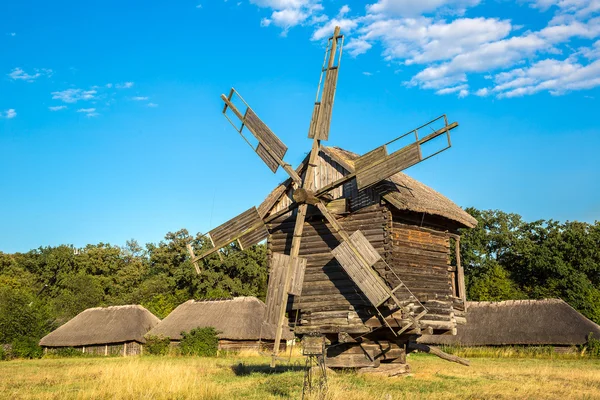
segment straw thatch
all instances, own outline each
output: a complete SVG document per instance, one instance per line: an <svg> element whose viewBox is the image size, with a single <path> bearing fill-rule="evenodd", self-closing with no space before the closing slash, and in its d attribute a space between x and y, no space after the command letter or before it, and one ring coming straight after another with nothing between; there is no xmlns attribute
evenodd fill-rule
<svg viewBox="0 0 600 400"><path fill-rule="evenodd" d="M589 320L561 299L548 299L544 300L522 300L495 302L468 302L467 324L459 326L457 335L424 335L418 340L423 343L470 346L523 345L564 345L568 346L585 344L587 335L592 332L595 338L600 338L600 326Z"/></svg>
<svg viewBox="0 0 600 400"><path fill-rule="evenodd" d="M264 303L255 297L237 297L229 300L200 301L190 300L180 305L174 310L159 324L150 331L147 335L162 335L177 341L182 339L181 332L188 332L194 328L213 327L219 332L218 339L231 340L275 340L275 326L270 324L263 324L266 307ZM288 330L284 330L283 339L291 339L294 335Z"/></svg>
<svg viewBox="0 0 600 400"><path fill-rule="evenodd" d="M383 182L377 185L385 200L400 211L409 211L443 217L464 227L474 228L478 221L446 197L429 187L403 173L399 172ZM360 155L336 147L322 147L321 151L350 172L354 172L354 162ZM258 208L260 214L264 216L292 182L288 180L272 191Z"/></svg>
<svg viewBox="0 0 600 400"><path fill-rule="evenodd" d="M387 180L384 185L386 194L383 197L397 209L440 216L459 223L465 227L474 228L477 224L477 220L467 213L461 208L446 197L438 192L403 173L399 172ZM359 155L337 147L325 147L324 150L332 159L348 168L352 173L354 170L354 162L359 156Z"/></svg>
<svg viewBox="0 0 600 400"><path fill-rule="evenodd" d="M145 343L144 335L159 323L160 319L155 316L142 306L136 305L91 308L84 311L40 340L40 345L47 347L71 347L130 342Z"/></svg>

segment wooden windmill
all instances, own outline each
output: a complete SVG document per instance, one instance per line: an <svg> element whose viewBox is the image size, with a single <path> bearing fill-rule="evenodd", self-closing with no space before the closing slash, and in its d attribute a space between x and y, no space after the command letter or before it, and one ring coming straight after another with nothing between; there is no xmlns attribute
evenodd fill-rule
<svg viewBox="0 0 600 400"><path fill-rule="evenodd" d="M320 333L325 336L329 345L327 366L357 366L376 367L383 361L404 360L410 341L419 333L452 333L465 305L461 265L449 265L450 239L458 240L457 228L473 225L472 220L447 204L439 205L447 211L420 213L403 206L412 202L399 197L405 188L415 197L425 189L412 185L417 181L397 182L397 173L451 147L449 131L459 124L448 122L445 115L359 157L340 149L321 146L328 138L344 38L336 26L333 36L329 38L308 135L312 142L310 154L296 170L284 160L287 148L234 89L221 97L225 104L223 113L243 137L245 128L259 141L254 150L273 172L282 167L290 178L276 189L258 209L254 207L209 232L212 248L196 255L191 245L188 249L196 270L200 271L199 261L233 242L243 249L268 239L269 271L266 322L277 326L273 355L274 365L283 327L291 323L297 335ZM442 146L428 155L423 150L423 145L443 138ZM388 145L411 137L411 143L389 154ZM394 245L401 246L407 242L410 251L415 250L413 259L407 251L396 253ZM431 191L425 191L420 201L431 200ZM241 122L240 128L229 118L228 113ZM414 294L410 282L419 283L418 287ZM444 212L458 214L456 218L444 216ZM435 124L442 125L436 129L428 129Z"/></svg>

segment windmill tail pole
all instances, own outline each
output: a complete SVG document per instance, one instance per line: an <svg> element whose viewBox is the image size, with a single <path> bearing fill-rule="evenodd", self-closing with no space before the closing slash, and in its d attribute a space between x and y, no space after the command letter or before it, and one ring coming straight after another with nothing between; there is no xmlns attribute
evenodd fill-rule
<svg viewBox="0 0 600 400"><path fill-rule="evenodd" d="M408 349L416 350L427 353L433 354L445 360L458 363L465 366L470 366L470 361L447 353L443 351L437 347L415 342L409 342Z"/></svg>

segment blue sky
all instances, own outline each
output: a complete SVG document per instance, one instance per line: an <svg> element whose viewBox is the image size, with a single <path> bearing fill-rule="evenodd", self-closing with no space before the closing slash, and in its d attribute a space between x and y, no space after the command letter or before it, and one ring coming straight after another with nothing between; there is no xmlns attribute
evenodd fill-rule
<svg viewBox="0 0 600 400"><path fill-rule="evenodd" d="M600 129L598 125L600 88L600 2L567 0L422 0L418 2L399 0L344 1L330 0L217 0L169 2L147 1L65 1L47 2L23 0L0 3L0 251L15 252L48 245L108 242L119 246L132 237L143 243L160 241L166 232L186 227L192 232L204 232L259 202L286 175L272 174L222 117L219 96L233 85L290 148L285 158L295 166L311 147L307 132L326 40L336 23L342 26L346 39L329 144L363 153L445 112L461 126L453 132L453 149L406 171L461 205L520 213L527 219L600 220Z"/></svg>

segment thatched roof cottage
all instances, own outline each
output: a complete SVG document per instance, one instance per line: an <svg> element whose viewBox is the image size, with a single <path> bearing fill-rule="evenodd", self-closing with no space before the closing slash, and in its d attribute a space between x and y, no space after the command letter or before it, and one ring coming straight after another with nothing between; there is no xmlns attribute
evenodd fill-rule
<svg viewBox="0 0 600 400"><path fill-rule="evenodd" d="M561 299L546 299L544 300L520 300L496 302L468 302L467 324L459 327L456 336L444 335L440 336L424 335L418 340L423 343L434 344L472 346L531 345L571 346L585 344L589 333L600 339L600 326L585 317Z"/></svg>
<svg viewBox="0 0 600 400"><path fill-rule="evenodd" d="M232 299L199 301L190 300L180 305L155 327L149 331L148 335L162 335L170 338L172 342L177 343L182 339L181 332L188 332L194 328L213 327L219 332L219 349L228 350L259 349L259 341L265 348L275 340L275 325L263 323L266 307L264 303L255 297L237 297ZM293 334L288 330L284 332L284 340L293 339Z"/></svg>
<svg viewBox="0 0 600 400"><path fill-rule="evenodd" d="M146 341L144 335L159 323L160 319L140 305L125 305L119 306L91 308L82 312L66 323L44 337L40 341L40 346L44 347L46 351L66 347L73 347L81 350L85 353L104 355L133 355L140 354L143 350L143 345Z"/></svg>

